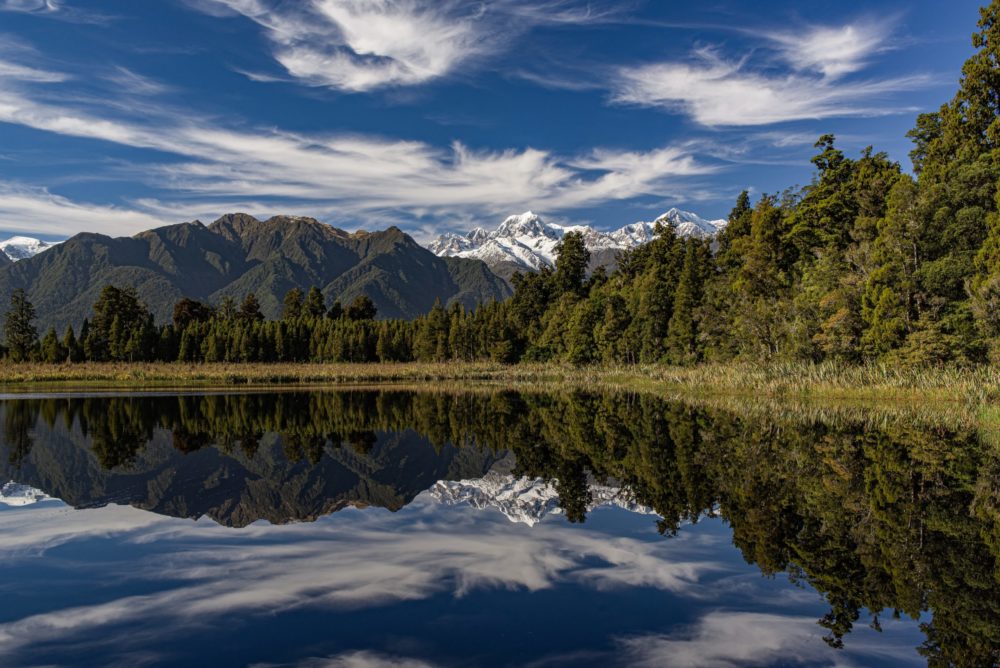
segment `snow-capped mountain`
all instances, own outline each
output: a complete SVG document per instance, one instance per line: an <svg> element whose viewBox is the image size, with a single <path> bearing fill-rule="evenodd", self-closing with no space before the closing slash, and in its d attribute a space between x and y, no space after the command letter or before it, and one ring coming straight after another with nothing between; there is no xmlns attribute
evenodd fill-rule
<svg viewBox="0 0 1000 668"><path fill-rule="evenodd" d="M673 227L679 236L704 238L714 236L727 224L725 220L706 220L695 214L673 208L652 221L629 224L610 232L604 232L585 225L560 225L546 222L534 212L528 212L508 217L493 231L477 228L465 235L449 233L440 236L427 247L437 255L481 259L498 274L508 279L515 271L536 271L545 266L554 266L557 246L563 235L572 230L583 233L587 247L591 253L591 268L613 264L618 252L649 242L654 238L656 225L662 223Z"/></svg>
<svg viewBox="0 0 1000 668"><path fill-rule="evenodd" d="M0 487L0 504L11 506L24 506L29 505L50 499L51 497L40 490L29 486L11 481Z"/></svg>
<svg viewBox="0 0 1000 668"><path fill-rule="evenodd" d="M0 250L9 258L14 261L30 258L56 245L58 242L48 242L29 237L19 236L15 236L0 243Z"/></svg>
<svg viewBox="0 0 1000 668"><path fill-rule="evenodd" d="M432 498L445 505L470 505L478 509L494 508L498 510L512 522L534 526L548 514L562 514L555 488L541 479L515 476L492 469L483 478L472 480L450 481L439 481L428 491ZM602 506L615 506L632 512L644 514L656 514L652 509L636 503L632 494L620 488L593 484L589 487L593 499L588 507L588 512Z"/></svg>

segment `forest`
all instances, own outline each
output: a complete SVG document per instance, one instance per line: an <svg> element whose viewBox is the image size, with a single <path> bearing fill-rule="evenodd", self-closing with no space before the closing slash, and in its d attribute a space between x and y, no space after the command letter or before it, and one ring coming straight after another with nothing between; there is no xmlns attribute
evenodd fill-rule
<svg viewBox="0 0 1000 668"><path fill-rule="evenodd" d="M318 289L287 293L281 319L265 321L253 293L239 305L229 299L215 306L187 299L177 303L171 323L159 325L131 287L107 286L79 330L36 332L34 308L21 291L14 292L5 321L5 355L13 361L360 362L475 360L621 364L648 363L690 365L702 362L789 360L974 365L1000 360L1000 0L984 8L972 42L976 50L963 66L957 94L935 112L921 114L910 132L912 174L871 146L851 157L838 148L833 135L820 136L812 162L816 170L810 184L753 200L743 191L728 217L728 226L714 240L682 239L663 226L654 241L621 255L613 271L586 272L589 255L579 234L569 233L563 238L555 268L513 277L514 296L471 309L438 305L414 320L378 320L372 302L363 296L348 305L327 305Z"/></svg>

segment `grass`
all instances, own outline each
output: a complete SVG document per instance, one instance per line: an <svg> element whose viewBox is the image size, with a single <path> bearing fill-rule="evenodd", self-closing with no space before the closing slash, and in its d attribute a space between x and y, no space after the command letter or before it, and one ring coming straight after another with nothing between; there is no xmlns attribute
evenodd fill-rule
<svg viewBox="0 0 1000 668"><path fill-rule="evenodd" d="M1000 368L906 368L875 365L855 366L827 363L709 364L686 368L657 365L577 367L549 364L448 363L326 364L270 364L94 363L57 365L0 363L0 391L10 393L43 391L116 390L153 390L193 388L239 388L392 386L405 389L449 391L510 389L545 391L608 390L656 394L664 398L739 413L824 421L843 419L881 424L889 421L956 426L977 425L985 437L1000 447Z"/></svg>
<svg viewBox="0 0 1000 668"><path fill-rule="evenodd" d="M688 368L656 365L577 367L547 364L500 365L495 363L436 363L332 364L266 364L94 363L53 365L0 363L0 388L11 390L26 386L53 385L80 387L108 386L129 388L162 386L301 385L459 381L517 385L542 383L683 393L692 396L735 395L758 397L811 398L838 401L922 401L987 405L1000 398L1000 369L992 367L959 368L955 367L902 368L877 365L854 366L830 363L708 364Z"/></svg>

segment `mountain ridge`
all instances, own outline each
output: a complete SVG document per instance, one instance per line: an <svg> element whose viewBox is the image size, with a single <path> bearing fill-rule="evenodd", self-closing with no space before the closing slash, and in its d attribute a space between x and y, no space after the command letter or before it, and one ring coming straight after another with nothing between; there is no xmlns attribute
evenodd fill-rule
<svg viewBox="0 0 1000 668"><path fill-rule="evenodd" d="M105 285L134 287L160 323L170 321L174 303L185 297L216 304L228 296L239 301L254 292L266 317L279 318L283 296L292 288L320 287L329 303L338 298L345 303L364 293L374 301L381 317L409 319L428 312L437 298L447 305L458 302L471 309L476 304L509 297L510 288L481 262L473 259L437 257L396 227L374 232L345 232L311 218L280 216L259 220L247 213L225 214L209 225L194 221L145 230L130 237L116 237L84 232L26 259L0 267L0 301L6 303L15 289L24 289L37 310L39 328L77 326L91 313L91 307Z"/></svg>
<svg viewBox="0 0 1000 668"><path fill-rule="evenodd" d="M712 237L725 227L726 220L707 220L693 213L672 208L652 221L639 221L608 232L598 230L590 225L562 225L546 222L532 211L506 217L493 231L478 227L464 235L453 233L442 234L427 246L436 256L483 260L495 274L508 279L517 271L534 271L554 266L557 245L565 234L572 231L582 233L587 247L591 254L590 271L602 266L613 268L619 253L651 241L655 235L658 223L672 227L678 236L703 238Z"/></svg>

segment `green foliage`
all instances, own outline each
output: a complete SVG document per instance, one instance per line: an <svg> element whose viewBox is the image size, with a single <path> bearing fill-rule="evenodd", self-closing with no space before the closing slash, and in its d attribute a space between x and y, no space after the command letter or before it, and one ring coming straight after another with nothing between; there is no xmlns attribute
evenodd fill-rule
<svg viewBox="0 0 1000 668"><path fill-rule="evenodd" d="M324 297L321 290L316 286L312 286L307 294L304 306L305 314L309 317L314 318L320 318L324 316L327 311Z"/></svg>
<svg viewBox="0 0 1000 668"><path fill-rule="evenodd" d="M808 186L753 200L745 190L738 196L725 228L712 243L677 237L672 227L659 225L651 242L623 254L611 273L601 268L587 276L591 259L582 234L568 231L559 243L555 268L511 276L512 298L501 303L500 292L485 288L484 265L423 256L402 232L339 236L307 219L277 219L266 224L244 215L225 216L209 228L185 226L146 234L173 248L182 234L219 253L231 244L277 251L232 261L239 280L223 279L188 257L191 274L219 286L212 294L218 310L191 294L174 304L172 330L154 328L152 317L133 288L104 287L79 355L89 360L178 359L189 361L343 361L444 360L547 361L574 364L691 364L728 360L970 365L1000 358L1000 0L985 7L955 97L934 113L920 114L911 133L915 179L870 146L853 158L837 147L834 135L824 134L816 141L815 174ZM8 325L9 356L24 359L35 353L22 301L21 316ZM0 292L6 279L32 266L28 260L0 271ZM284 291L281 322L265 319L279 313L278 285ZM304 296L301 278L317 281ZM333 305L327 312L324 295L340 298ZM62 246L60 253L72 253L75 242ZM236 310L233 294L244 298Z"/></svg>
<svg viewBox="0 0 1000 668"><path fill-rule="evenodd" d="M357 321L374 320L377 314L377 309L372 299L366 295L358 295L344 311L344 315L350 320ZM439 306L441 305L439 300L434 303Z"/></svg>
<svg viewBox="0 0 1000 668"><path fill-rule="evenodd" d="M288 291L283 298L282 320L291 321L301 318L304 312L304 296L302 290L297 287Z"/></svg>
<svg viewBox="0 0 1000 668"><path fill-rule="evenodd" d="M4 333L8 358L16 362L28 361L35 356L38 343L38 335L35 326L36 311L23 290L18 289L11 295L10 307L5 316Z"/></svg>
<svg viewBox="0 0 1000 668"><path fill-rule="evenodd" d="M590 258L590 253L586 248L582 232L567 232L556 247L557 256L556 268L553 278L555 288L558 293L572 293L581 294L584 289L584 283Z"/></svg>
<svg viewBox="0 0 1000 668"><path fill-rule="evenodd" d="M67 351L62 345L54 328L50 328L42 339L40 346L40 359L45 362L52 363L61 363L67 361Z"/></svg>

